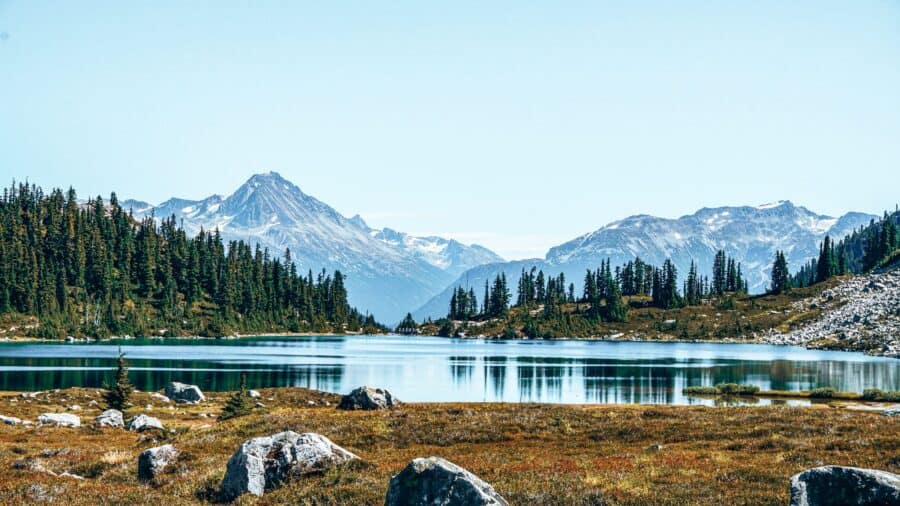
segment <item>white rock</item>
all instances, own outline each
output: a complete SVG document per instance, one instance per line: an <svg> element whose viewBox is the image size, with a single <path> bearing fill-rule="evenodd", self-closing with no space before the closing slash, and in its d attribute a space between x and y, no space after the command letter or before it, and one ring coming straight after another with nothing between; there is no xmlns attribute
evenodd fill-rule
<svg viewBox="0 0 900 506"><path fill-rule="evenodd" d="M79 417L75 415L66 413L46 413L41 415L37 418L39 423L45 425L50 425L60 427L79 427L81 423Z"/></svg>
<svg viewBox="0 0 900 506"><path fill-rule="evenodd" d="M101 427L124 428L124 421L122 412L115 409L108 409L101 413L95 420L96 425Z"/></svg>
<svg viewBox="0 0 900 506"><path fill-rule="evenodd" d="M128 430L139 432L151 429L155 429L164 430L162 423L156 418L141 414L132 419L128 426Z"/></svg>

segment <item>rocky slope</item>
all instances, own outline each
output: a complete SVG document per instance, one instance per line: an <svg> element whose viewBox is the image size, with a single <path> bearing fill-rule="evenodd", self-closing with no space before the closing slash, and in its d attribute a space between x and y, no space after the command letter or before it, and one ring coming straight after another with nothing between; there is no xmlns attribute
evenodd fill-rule
<svg viewBox="0 0 900 506"><path fill-rule="evenodd" d="M794 303L790 311L798 314L821 313L814 320L786 333L773 331L763 336L761 341L774 344L802 345L811 348L834 349L864 351L871 354L900 358L900 268L885 272L853 277L842 282L833 288L824 290L820 295Z"/></svg>

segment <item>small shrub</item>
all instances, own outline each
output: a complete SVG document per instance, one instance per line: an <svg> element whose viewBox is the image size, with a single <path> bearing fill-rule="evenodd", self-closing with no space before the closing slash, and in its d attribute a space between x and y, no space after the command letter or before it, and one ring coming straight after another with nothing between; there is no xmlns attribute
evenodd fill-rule
<svg viewBox="0 0 900 506"><path fill-rule="evenodd" d="M717 387L711 386L691 386L683 389L683 394L688 395L717 395L721 393Z"/></svg>
<svg viewBox="0 0 900 506"><path fill-rule="evenodd" d="M755 385L741 385L733 383L724 383L716 385L716 387L722 394L729 395L752 395L758 393L760 389Z"/></svg>
<svg viewBox="0 0 900 506"><path fill-rule="evenodd" d="M874 388L873 388L863 390L862 399L869 401L894 402L900 402L900 391L884 391Z"/></svg>
<svg viewBox="0 0 900 506"><path fill-rule="evenodd" d="M820 388L816 388L809 391L809 396L812 398L833 398L837 390L831 387L822 387Z"/></svg>

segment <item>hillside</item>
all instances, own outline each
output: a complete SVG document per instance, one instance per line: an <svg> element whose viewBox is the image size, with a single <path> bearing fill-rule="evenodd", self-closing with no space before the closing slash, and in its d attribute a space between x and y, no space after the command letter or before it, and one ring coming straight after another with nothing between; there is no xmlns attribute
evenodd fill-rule
<svg viewBox="0 0 900 506"><path fill-rule="evenodd" d="M811 348L863 351L868 353L900 358L900 269L895 264L891 270L846 278L819 293L792 303L789 311L795 314L817 314L816 318L788 328L775 328L763 337L763 342L806 346Z"/></svg>
<svg viewBox="0 0 900 506"><path fill-rule="evenodd" d="M567 337L641 341L715 341L758 342L763 333L776 328L792 328L818 315L807 309L793 308L794 304L817 295L823 290L836 284L836 279L826 283L777 295L728 294L720 299L712 299L701 305L666 309L649 307L649 297L624 297L625 302L631 306L626 322L596 321L585 316L588 305L584 303L567 303L561 306L562 317L547 318L542 315L543 305L527 309L518 307L511 308L506 317L479 321L453 321L453 331L448 332L445 319L421 325L421 333L437 335L457 335L461 337L516 337L563 338Z"/></svg>
<svg viewBox="0 0 900 506"><path fill-rule="evenodd" d="M305 193L298 187L275 172L254 175L230 196L213 195L199 200L173 198L155 206L136 200L126 201L137 218L152 216L158 221L172 216L190 234L196 234L202 229L219 231L225 240L240 240L269 249L272 256L281 256L288 248L300 270L341 270L345 275L351 303L361 310L376 314L385 321L398 321L409 307L418 307L445 287L465 270L484 263L503 261L500 257L486 248L439 237L416 237L389 229L371 229L359 215L347 218L327 204Z"/></svg>
<svg viewBox="0 0 900 506"><path fill-rule="evenodd" d="M674 219L661 218L644 215L632 216L609 224L597 230L550 249L544 259L489 264L473 268L460 275L449 287L412 313L417 319L440 317L445 314L453 289L458 285L480 288L485 280L503 272L514 285L523 268L528 269L534 266L550 275L565 274L566 278L575 282L577 292L586 269L594 269L602 260L610 259L615 266L638 257L658 266L667 258L673 261L679 273L686 273L692 260L697 262L698 271L709 272L715 252L721 249L741 263L751 293L762 293L769 281L768 273L776 250L783 250L792 269L799 266L817 255L819 242L827 235L839 238L870 222L876 216L852 212L837 218L818 214L787 201L777 203L758 206L704 208L693 214Z"/></svg>

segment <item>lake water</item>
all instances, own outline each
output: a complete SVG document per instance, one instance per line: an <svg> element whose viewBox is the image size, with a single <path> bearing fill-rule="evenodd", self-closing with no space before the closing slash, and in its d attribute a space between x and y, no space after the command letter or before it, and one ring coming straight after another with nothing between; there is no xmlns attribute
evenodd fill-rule
<svg viewBox="0 0 900 506"><path fill-rule="evenodd" d="M98 343L0 343L0 390L40 390L78 386L100 386L111 377L119 344L131 365L131 381L141 390L158 390L171 380L195 384L208 391L236 390L241 373L247 373L249 388L296 386L342 393L364 384L388 388L401 400L426 402L460 401L586 403L711 404L715 400L684 397L681 392L684 387L729 382L758 385L761 389L800 390L828 386L845 391L861 392L865 387L900 391L900 360L872 357L857 353L813 351L795 347L727 344L606 342L569 340L490 340L387 336L257 337L238 340L133 340Z"/></svg>

